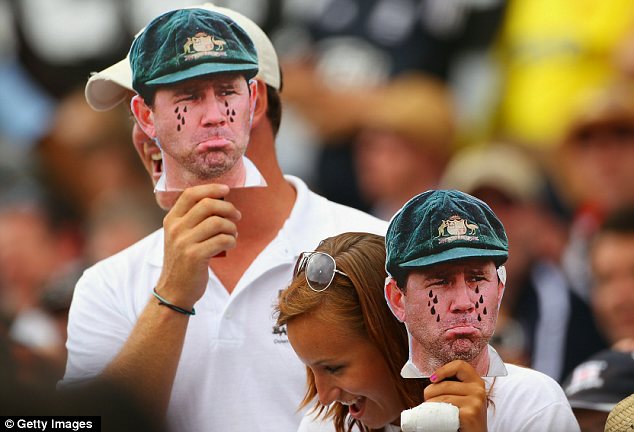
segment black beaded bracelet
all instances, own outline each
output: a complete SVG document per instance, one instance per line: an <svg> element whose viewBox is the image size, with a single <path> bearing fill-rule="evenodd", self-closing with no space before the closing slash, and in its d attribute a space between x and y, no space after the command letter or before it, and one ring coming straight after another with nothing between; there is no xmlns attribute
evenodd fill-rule
<svg viewBox="0 0 634 432"><path fill-rule="evenodd" d="M177 312L187 315L191 316L196 314L195 310L196 309L192 307L191 311L180 307L173 304L169 302L162 297L156 292L156 288L153 288L153 294L159 301L159 305L167 306L169 308Z"/></svg>

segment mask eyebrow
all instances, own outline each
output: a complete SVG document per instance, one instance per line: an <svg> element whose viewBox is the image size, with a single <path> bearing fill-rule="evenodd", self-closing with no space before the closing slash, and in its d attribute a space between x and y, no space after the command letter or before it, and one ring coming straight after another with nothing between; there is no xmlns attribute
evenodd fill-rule
<svg viewBox="0 0 634 432"><path fill-rule="evenodd" d="M247 92L243 90L249 90L248 85L245 89L241 87L239 82L233 80L229 82L224 82L214 83L213 88L216 93L220 93L229 92L240 95Z"/></svg>
<svg viewBox="0 0 634 432"><path fill-rule="evenodd" d="M173 97L181 97L181 96L194 94L198 91L198 87L194 85L192 84L194 83L186 83L188 84L183 84L174 86L171 90Z"/></svg>
<svg viewBox="0 0 634 432"><path fill-rule="evenodd" d="M473 267L465 269L465 273L472 274L479 274L483 275L487 274L487 270L485 268L481 267Z"/></svg>
<svg viewBox="0 0 634 432"><path fill-rule="evenodd" d="M448 278L453 272L447 269L436 269L434 270L424 271L423 274L426 280L437 280L441 279L443 280Z"/></svg>

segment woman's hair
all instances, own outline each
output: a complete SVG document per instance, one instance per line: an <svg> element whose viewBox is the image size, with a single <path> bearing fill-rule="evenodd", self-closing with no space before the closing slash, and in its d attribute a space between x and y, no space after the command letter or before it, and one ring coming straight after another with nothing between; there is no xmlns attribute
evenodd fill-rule
<svg viewBox="0 0 634 432"><path fill-rule="evenodd" d="M405 326L397 320L389 309L384 296L385 268L385 252L384 237L367 233L344 233L322 241L316 250L330 255L335 259L337 269L347 274L348 278L336 273L331 285L322 292L315 292L308 285L303 272L294 277L289 287L281 293L277 309L277 325L284 325L299 317L311 314L326 322L335 324L341 328L346 328L360 337L364 337L380 351L389 368L391 378L394 381L404 409L418 405L423 402L423 391L425 386L423 380L409 379L405 380L400 377L400 370L409 358L408 338ZM348 406L337 403L327 408L319 403L314 376L311 370L307 368L307 391L300 408L306 407L315 400L313 410L327 418L333 418L337 432L343 432L352 430L357 421L353 419L347 420ZM368 430L363 425L359 424L363 429Z"/></svg>

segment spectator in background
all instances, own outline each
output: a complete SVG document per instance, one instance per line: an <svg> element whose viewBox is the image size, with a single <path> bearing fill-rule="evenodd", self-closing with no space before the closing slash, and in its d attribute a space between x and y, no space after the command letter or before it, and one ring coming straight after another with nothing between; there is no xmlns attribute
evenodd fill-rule
<svg viewBox="0 0 634 432"><path fill-rule="evenodd" d="M591 293L591 303L597 323L612 347L591 357L576 367L563 385L583 431L602 431L609 413L618 402L634 392L634 217L634 204L616 210L607 216L592 239L590 246L590 262L593 278Z"/></svg>
<svg viewBox="0 0 634 432"><path fill-rule="evenodd" d="M583 432L603 432L608 415L618 402L631 395L634 391L634 350L626 351L606 350L596 354L577 366L562 385Z"/></svg>
<svg viewBox="0 0 634 432"><path fill-rule="evenodd" d="M607 217L592 240L590 252L590 260L593 277L593 284L591 292L591 304L599 326L610 343L614 347L634 351L634 204L615 211Z"/></svg>
<svg viewBox="0 0 634 432"><path fill-rule="evenodd" d="M546 0L510 0L508 4L506 16L497 43L503 87L500 92L500 99L494 127L495 135L530 145L547 153L555 148L578 94L609 82L618 74L615 68L614 57L621 43L631 31L634 20L634 2L627 0L586 0L582 7L574 0L553 2Z"/></svg>
<svg viewBox="0 0 634 432"><path fill-rule="evenodd" d="M76 1L54 0L43 2L36 0L0 1L0 154L4 160L13 160L16 165L27 166L32 160L32 151L49 127L59 101L78 86L82 85L91 70L99 69L125 53L127 39L133 35L123 10L129 8L129 2ZM88 39L86 35L98 33L103 37Z"/></svg>
<svg viewBox="0 0 634 432"><path fill-rule="evenodd" d="M456 120L450 91L442 82L424 74L412 72L398 77L369 94L367 104L360 113L359 131L354 144L354 160L360 192L365 201L371 205L371 213L380 218L388 220L414 195L436 187L452 152Z"/></svg>
<svg viewBox="0 0 634 432"><path fill-rule="evenodd" d="M78 90L63 99L55 111L51 128L40 141L31 156L38 180L2 182L5 188L0 203L0 296L4 314L10 322L9 335L13 340L12 353L19 358L20 373L27 379L37 380L37 365L42 362L55 372L49 374L55 381L62 376L66 358L65 348L67 317L74 286L86 266L127 247L159 227L162 214L153 204L153 198L130 143L130 121L123 112L115 111L103 115L93 112L86 103L82 92ZM114 217L119 212L119 223Z"/></svg>
<svg viewBox="0 0 634 432"><path fill-rule="evenodd" d="M368 103L368 97L379 86L385 85L402 74L410 72L426 73L444 82L449 82L460 54L467 52L478 52L488 47L500 22L505 3L501 1L479 2L450 2L434 0L349 0L337 1L311 2L313 7L303 7L293 21L302 23L303 29L294 28L284 35L284 28L276 30L274 40L281 53L286 53L282 60L285 77L284 105L294 110L313 133L317 135L317 179L315 187L329 199L367 210L369 205L361 199L357 184L351 143L358 130ZM301 0L288 1L288 9L300 9ZM424 113L419 113L420 122L424 122Z"/></svg>
<svg viewBox="0 0 634 432"><path fill-rule="evenodd" d="M7 335L11 338L11 353L18 358L19 374L26 380L38 380L38 364L47 365L49 378L56 380L61 377L66 359L65 349L67 314L76 281L87 264L110 255L130 245L160 226L161 213L153 204L153 197L130 145L130 122L122 111L101 115L90 110L83 97L83 92L78 91L65 98L56 112L53 127L41 141L32 158L33 169L25 173L2 167L0 177L0 312ZM117 212L125 212L125 223L116 222Z"/></svg>
<svg viewBox="0 0 634 432"><path fill-rule="evenodd" d="M65 201L47 190L46 185L40 184L34 178L22 173L18 174L7 168L2 168L0 186L0 315L12 342L12 355L19 356L20 376L26 380L37 379L35 366L42 361L51 361L60 377L66 353L63 346L65 333L61 331L42 303L41 298L47 285L56 279L76 273L81 265L81 241L79 221L74 213L65 205Z"/></svg>
<svg viewBox="0 0 634 432"><path fill-rule="evenodd" d="M104 432L163 432L168 430L160 419L150 415L144 406L116 384L102 380L66 393L58 392L49 384L58 378L55 364L42 359L37 365L37 380L30 379L25 381L22 373L24 366L21 362L25 359L14 357L15 343L0 333L0 405L0 414L4 416L99 416L100 430Z"/></svg>
<svg viewBox="0 0 634 432"><path fill-rule="evenodd" d="M86 223L84 256L87 265L91 265L116 253L135 243L161 226L163 213L157 210L151 195L144 195L140 197L133 192L122 191L117 194L99 201L91 213Z"/></svg>
<svg viewBox="0 0 634 432"><path fill-rule="evenodd" d="M466 149L456 154L449 164L441 183L442 187L459 189L487 202L504 223L509 240L508 281L500 311L500 316L492 345L508 360L532 367L560 381L581 361L606 346L595 326L589 305L570 289L570 284L561 267L561 258L567 239L567 228L564 221L547 200L546 194L548 182L546 171L527 148L506 143L500 143L481 147Z"/></svg>
<svg viewBox="0 0 634 432"><path fill-rule="evenodd" d="M67 271L53 274L41 287L40 303L42 310L51 317L59 335L62 343L67 339L68 314L75 286L85 268L97 262L121 251L161 226L161 212L156 211L154 200L142 200L136 193L122 192L100 200L96 205L83 223L83 242L81 259ZM66 349L57 356L60 361L56 364L57 368L55 379L60 379L66 360Z"/></svg>
<svg viewBox="0 0 634 432"><path fill-rule="evenodd" d="M55 113L51 128L38 144L36 154L44 172L45 181L58 191L62 191L76 206L83 218L88 218L102 199L111 200L113 196L123 193L137 195L140 201L152 199L152 193L147 187L145 176L136 159L135 153L130 144L131 122L124 111L114 110L100 114L92 110L85 100L83 91L77 89L62 99Z"/></svg>
<svg viewBox="0 0 634 432"><path fill-rule="evenodd" d="M570 239L563 258L564 268L571 282L571 287L580 297L589 303L591 278L588 262L588 248L589 240L607 215L621 206L634 205L634 113L634 84L619 82L581 95L575 111L570 119L560 147L560 163L557 169L552 171L560 187L561 194L567 201L575 213L570 229Z"/></svg>
<svg viewBox="0 0 634 432"><path fill-rule="evenodd" d="M630 28L630 30L617 46L615 57L615 64L618 74L625 80L631 81L634 80L634 23Z"/></svg>

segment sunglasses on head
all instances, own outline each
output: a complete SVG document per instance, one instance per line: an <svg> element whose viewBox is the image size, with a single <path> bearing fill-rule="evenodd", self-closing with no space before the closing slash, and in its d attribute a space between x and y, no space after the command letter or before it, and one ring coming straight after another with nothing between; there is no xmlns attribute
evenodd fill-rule
<svg viewBox="0 0 634 432"><path fill-rule="evenodd" d="M297 260L294 271L294 277L297 277L303 270L308 285L313 291L320 292L326 290L331 284L336 273L349 278L347 274L337 269L335 259L327 253L321 252L302 252Z"/></svg>

